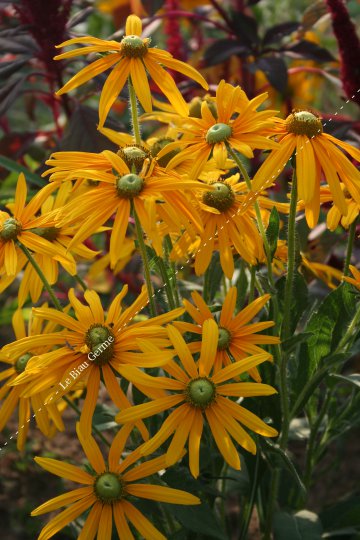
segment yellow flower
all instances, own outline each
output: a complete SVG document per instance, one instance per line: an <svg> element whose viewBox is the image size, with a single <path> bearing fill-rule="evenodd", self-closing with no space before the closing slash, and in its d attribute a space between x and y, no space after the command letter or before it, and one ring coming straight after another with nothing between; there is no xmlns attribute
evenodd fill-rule
<svg viewBox="0 0 360 540"><path fill-rule="evenodd" d="M15 202L11 205L12 209L12 216L7 212L0 211L0 275L12 278L21 270L22 266L19 267L19 256L21 252L21 261L24 265L26 260L16 243L18 241L33 252L45 256L49 256L65 266L70 262L69 258L64 248L60 249L47 239L35 233L37 228L49 227L53 227L55 224L54 218L50 218L46 215L37 217L35 215L44 201L48 198L49 194L57 187L56 184L46 186L39 191L26 206L27 188L24 173L20 173L17 184L15 195ZM6 286L10 283L6 280Z"/></svg>
<svg viewBox="0 0 360 540"><path fill-rule="evenodd" d="M18 425L17 448L23 451L29 429L31 417L34 417L37 425L43 434L48 437L52 437L55 433L57 429L63 431L64 427L61 415L61 405L53 403L48 407L44 407L45 393L40 391L29 397L22 397L21 394L26 385L11 386L16 377L25 370L26 366L33 355L45 353L51 349L51 344L33 348L32 350L19 355L7 355L2 352L0 354L0 361L7 364L7 368L0 373L0 379L3 385L0 391L0 398L3 402L0 411L0 431L3 429L16 408L18 407ZM12 320L13 327L16 339L18 340L41 333L46 335L54 331L56 325L52 321L45 324L36 316L31 317L28 324L28 333L26 330L24 318L22 310L17 310L14 314ZM35 414L31 415L31 408Z"/></svg>
<svg viewBox="0 0 360 540"><path fill-rule="evenodd" d="M212 190L199 193L196 206L205 230L199 236L199 241L191 247L191 239L186 230L174 247L172 258L182 258L186 252L194 252L195 262L195 271L197 275L203 275L210 263L213 251L218 248L220 255L220 261L224 274L231 280L234 270L234 264L232 248L245 260L254 266L264 259L263 243L256 225L254 212L251 208L245 213L241 214L240 211L245 197L240 193L244 191L244 183L237 182L240 175L236 174L224 180L220 179L211 185Z"/></svg>
<svg viewBox="0 0 360 540"><path fill-rule="evenodd" d="M215 320L209 319L204 322L200 355L197 365L194 360L189 347L185 342L179 331L168 324L168 335L183 367L173 362L162 367L171 377L152 377L131 366L122 366L121 373L130 380L145 387L174 391L171 395L143 404L135 406L118 414L116 418L119 423L126 423L152 416L166 410L176 407L168 416L157 434L138 449L144 455L148 455L157 449L174 433L166 454L166 465L172 465L181 457L184 447L189 438L189 462L191 472L196 478L199 474L199 451L205 416L219 451L230 466L240 470L240 461L238 452L232 441L231 436L241 446L252 453L256 454L256 445L241 424L262 435L272 437L277 435L277 431L265 423L252 413L229 398L231 395L237 398L275 394L276 390L266 384L242 382L223 384L272 357L266 351L220 369L215 366L218 347L219 330Z"/></svg>
<svg viewBox="0 0 360 540"><path fill-rule="evenodd" d="M49 500L31 512L34 517L67 506L67 508L50 520L40 533L38 540L47 540L90 508L90 510L77 540L89 540L95 537L102 540L112 540L113 519L119 539L130 540L134 538L128 523L133 525L142 538L154 540L167 540L134 505L133 497L161 502L188 505L201 504L199 498L189 493L162 485L156 485L149 483L137 483L142 479L155 474L166 467L165 457L161 456L130 468L139 458L139 452L136 450L121 459L130 430L127 426L118 432L111 445L106 463L94 437L82 435L78 423L77 431L80 442L93 470L91 473L73 465L50 458L34 457L37 464L53 474L84 486Z"/></svg>
<svg viewBox="0 0 360 540"><path fill-rule="evenodd" d="M219 336L215 361L214 369L218 371L224 366L229 365L234 361L243 360L248 356L265 352L258 345L279 343L280 339L276 336L265 335L256 333L274 326L274 321L266 321L248 324L261 310L269 299L270 295L266 294L256 299L234 316L237 296L237 287L231 287L224 301L218 322ZM186 310L195 322L195 324L187 322L176 321L172 324L182 332L190 332L198 335L202 338L205 320L215 320L214 316L199 293L195 291L191 295L195 306L187 300L183 301ZM200 352L201 346L201 340L189 344L188 346L192 353ZM262 381L258 371L255 366L248 373L258 382Z"/></svg>
<svg viewBox="0 0 360 540"><path fill-rule="evenodd" d="M353 285L358 289L360 290L360 271L354 266L353 265L349 265L349 268L353 276L353 278L345 276L343 276L343 280Z"/></svg>
<svg viewBox="0 0 360 540"><path fill-rule="evenodd" d="M53 156L52 165L56 159L56 166L51 169L58 179L68 179L79 178L99 180L100 184L81 198L77 197L62 209L62 223L81 223L68 248L85 239L94 232L114 214L116 215L111 235L110 248L111 267L114 267L120 256L126 232L132 204L141 222L143 230L151 241L157 253L162 256L162 241L157 223L159 212L163 218L177 224L179 231L184 227L193 239L196 232L202 231L202 221L185 194L187 190L202 189L202 183L180 177L176 172L167 172L156 164L156 160L149 158L146 148L133 145L120 149L117 154L106 150L99 154L89 154L82 152L61 152Z"/></svg>
<svg viewBox="0 0 360 540"><path fill-rule="evenodd" d="M348 208L347 214L343 216L335 204L333 204L331 208L327 214L327 226L329 230L334 231L338 227L340 223L347 230L350 226L358 216L360 212L360 204L353 199L343 183L341 183L340 186L343 192L345 198L345 202ZM320 191L320 203L332 202L333 198L329 186L321 186Z"/></svg>
<svg viewBox="0 0 360 540"><path fill-rule="evenodd" d="M198 177L212 153L218 168L224 168L228 154L227 145L249 158L253 157L253 149L257 148L264 149L278 148L278 144L266 137L274 124L273 118L274 111L267 111L257 112L256 110L265 100L268 94L262 94L244 104L243 92L240 87L234 87L222 80L217 88L216 97L216 109L210 108L208 102L204 101L201 106L201 119L195 118L187 118L182 127L178 125L178 130L183 134L182 138L168 145L158 154L159 158L169 152L180 147L185 147L169 162L169 168L176 166L184 160L193 159L193 165L190 175L194 178Z"/></svg>
<svg viewBox="0 0 360 540"><path fill-rule="evenodd" d="M326 264L313 261L311 261L303 254L301 254L301 265L312 274L317 278L324 282L329 288L334 289L339 285L336 282L341 282L342 278L342 271L339 270Z"/></svg>
<svg viewBox="0 0 360 540"><path fill-rule="evenodd" d="M302 200L305 207L306 219L309 227L314 227L318 221L320 206L320 184L322 171L328 184L334 204L342 215L347 215L348 209L340 183L342 181L353 199L360 205L360 173L338 147L342 148L355 160L360 161L360 150L328 134L323 132L322 121L312 112L304 110L294 112L288 116L286 120L277 119L278 127L276 131L280 145L278 149L272 151L257 172L252 181L252 189L246 201L245 208L251 203L260 191L272 184L282 171L293 153L296 152L296 168L298 192L298 200Z"/></svg>
<svg viewBox="0 0 360 540"><path fill-rule="evenodd" d="M85 259L91 259L98 253L91 250L84 245L79 243L72 245L71 251L68 249L71 241L79 226L80 225L68 226L48 226L45 221L43 226L32 229L31 232L35 233L39 238L44 239L50 243L52 248L48 253L34 253L33 257L43 272L50 285L52 285L58 281L59 274L58 261L54 256L54 248L58 255L62 253L61 263L65 270L72 275L77 274L77 269L75 257ZM23 306L29 294L33 303L36 303L40 297L44 285L33 265L29 262L25 262L23 266L25 266L18 293L18 303L19 307ZM54 211L60 209L66 202L71 192L71 184L69 183L60 186L56 196L50 195L43 201L41 205L39 219L42 215L45 220L49 221L48 216L54 215ZM1 282L0 288L0 292L10 285L15 278L18 272L15 275ZM25 256L21 253L22 259Z"/></svg>
<svg viewBox="0 0 360 540"><path fill-rule="evenodd" d="M74 44L90 43L90 45L61 54L55 57L56 61L90 53L99 53L103 56L80 71L56 93L60 95L74 89L108 69L113 68L105 83L100 97L99 110L100 128L104 123L109 111L130 76L137 96L145 111L150 112L152 108L151 93L147 77L147 72L161 91L168 99L178 113L184 116L188 116L188 107L171 76L163 67L179 72L193 79L207 90L208 86L204 78L192 67L185 63L175 59L166 51L149 47L150 38L140 38L142 31L142 22L136 15L130 15L126 21L126 34L120 43L112 40L108 41L89 36L69 39L56 47L62 47Z"/></svg>
<svg viewBox="0 0 360 540"><path fill-rule="evenodd" d="M147 292L145 287L134 303L122 312L121 303L127 292L127 285L113 300L105 317L99 295L94 291L87 290L84 295L88 306L84 306L76 297L73 288L69 293L69 299L76 318L51 308L37 308L33 310L37 317L58 325L65 330L21 339L4 347L3 352L18 357L41 346L56 347L48 353L36 355L29 360L25 371L12 383L16 385L28 383L22 395L29 396L48 390L46 403L59 399L71 391L74 382L85 381L87 389L80 420L82 430L85 434L91 431L91 424L100 385L101 375L112 400L117 407L121 409L130 405L117 380L115 373L124 362L143 367L153 367L162 365L172 358L174 352L163 349L169 345L165 330L161 325L171 321L182 313L184 309L178 309L151 319L129 325L134 316L147 304ZM145 439L148 435L145 426L140 423L138 427Z"/></svg>

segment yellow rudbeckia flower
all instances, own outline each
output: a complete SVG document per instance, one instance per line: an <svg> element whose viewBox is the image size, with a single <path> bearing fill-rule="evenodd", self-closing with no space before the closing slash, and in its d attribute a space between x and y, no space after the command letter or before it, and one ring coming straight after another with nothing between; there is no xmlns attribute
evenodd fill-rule
<svg viewBox="0 0 360 540"><path fill-rule="evenodd" d="M50 458L35 457L35 461L39 466L53 474L84 486L49 500L31 512L34 517L67 506L67 508L50 520L40 533L38 540L48 540L64 527L90 509L77 540L90 540L96 537L100 540L112 540L113 521L120 540L130 540L135 539L129 527L129 521L144 539L166 540L165 536L136 508L136 498L183 505L196 505L201 503L199 498L187 492L162 485L156 485L149 483L139 483L138 481L155 474L166 467L165 456L161 456L131 467L140 457L138 450L133 451L122 458L126 442L131 428L127 426L119 430L110 447L107 463L105 461L99 447L93 437L83 435L78 424L77 431L80 442L93 470L89 472L73 465Z"/></svg>
<svg viewBox="0 0 360 540"><path fill-rule="evenodd" d="M116 418L119 423L126 423L149 417L175 407L164 422L158 433L138 449L144 455L148 455L161 446L169 437L173 436L166 454L166 462L169 466L177 462L182 455L184 447L189 438L189 462L191 472L195 478L199 475L199 453L204 421L206 419L219 450L228 464L235 469L240 469L239 453L233 443L231 437L242 447L255 454L256 446L249 434L242 428L241 424L262 435L270 437L277 436L277 431L242 406L228 398L270 395L277 392L273 387L259 383L240 382L223 384L272 357L265 352L234 363L221 369L215 367L219 336L218 326L214 320L209 319L204 322L201 348L199 362L195 363L189 347L182 337L179 331L168 324L168 335L182 365L172 362L162 367L171 377L152 377L131 366L122 366L121 373L135 384L141 384L145 387L172 391L171 395L156 399L148 403L137 405L119 413Z"/></svg>
<svg viewBox="0 0 360 540"><path fill-rule="evenodd" d="M147 72L161 91L168 99L176 111L183 116L188 116L188 107L175 82L164 67L177 71L193 79L201 85L204 89L208 89L208 84L197 70L185 63L175 59L166 51L149 47L150 38L141 39L142 27L141 20L135 15L130 15L126 21L126 34L120 43L114 40L108 41L89 36L69 39L56 47L62 47L74 44L90 43L90 45L54 56L56 60L68 58L90 53L99 53L103 56L80 71L56 93L60 95L74 89L107 70L113 68L103 87L100 99L99 110L100 127L104 125L107 115L129 77L130 77L138 99L146 112L150 112L152 108L152 98L147 77Z"/></svg>
<svg viewBox="0 0 360 540"><path fill-rule="evenodd" d="M130 405L116 378L116 373L121 364L128 362L143 367L157 367L171 360L174 351L164 350L169 344L165 330L161 325L171 321L184 311L180 308L151 319L129 325L134 316L148 303L146 287L132 305L123 311L121 304L127 292L127 285L113 300L105 316L98 293L88 290L84 294L86 306L77 299L72 288L69 293L70 303L75 313L75 317L50 308L37 308L33 311L38 318L55 323L64 329L43 335L36 335L21 339L4 347L3 352L18 357L40 346L50 346L56 348L47 353L34 356L28 362L25 371L12 383L16 385L28 383L21 395L28 396L47 390L47 403L53 402L68 394L79 381L86 382L87 391L81 414L80 423L84 433L91 432L92 417L95 409L102 376L112 401L120 409ZM141 422L138 426L144 438L147 438L147 431ZM154 348L149 352L149 346Z"/></svg>
<svg viewBox="0 0 360 540"><path fill-rule="evenodd" d="M288 116L286 120L277 119L277 128L274 132L277 136L280 146L271 152L259 169L252 180L252 190L249 194L244 206L245 209L255 199L259 192L273 183L283 170L291 156L296 152L296 167L298 194L298 200L303 201L307 223L312 228L317 224L320 210L320 184L323 173L330 190L334 204L342 215L347 216L348 208L340 182L341 180L353 199L360 205L360 172L343 153L341 149L345 150L352 158L360 162L360 150L324 132L321 119L312 112L304 110L294 112Z"/></svg>

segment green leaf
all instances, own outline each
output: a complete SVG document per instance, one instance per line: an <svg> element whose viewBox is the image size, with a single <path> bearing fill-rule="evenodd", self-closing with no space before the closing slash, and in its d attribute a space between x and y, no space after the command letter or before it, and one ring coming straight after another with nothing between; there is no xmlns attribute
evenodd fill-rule
<svg viewBox="0 0 360 540"><path fill-rule="evenodd" d="M240 273L236 283L237 292L236 309L236 310L240 310L244 305L248 286L248 281L245 268L245 265L243 261L241 261L240 266Z"/></svg>
<svg viewBox="0 0 360 540"><path fill-rule="evenodd" d="M360 527L360 495L353 495L328 507L320 513L321 520L326 531L331 531L335 529L346 527Z"/></svg>
<svg viewBox="0 0 360 540"><path fill-rule="evenodd" d="M200 534L206 538L215 538L221 540L227 540L227 537L218 520L207 503L204 503L198 506L191 506L191 507L179 505L171 505L171 512L179 523L185 528Z"/></svg>
<svg viewBox="0 0 360 540"><path fill-rule="evenodd" d="M261 446L265 446L267 450L276 455L281 459L286 468L290 473L296 482L298 487L304 497L306 494L306 489L297 471L295 466L292 462L289 457L286 453L279 445L272 442L265 438L260 441Z"/></svg>
<svg viewBox="0 0 360 540"><path fill-rule="evenodd" d="M360 374L355 373L348 375L343 375L334 373L329 375L332 378L338 379L341 381L349 383L357 387L358 388L360 388Z"/></svg>
<svg viewBox="0 0 360 540"><path fill-rule="evenodd" d="M266 235L269 243L271 258L273 260L277 247L278 239L279 235L280 219L279 214L276 207L274 206L271 211L269 222L266 232Z"/></svg>
<svg viewBox="0 0 360 540"><path fill-rule="evenodd" d="M9 171L19 173L23 172L27 181L29 181L38 186L42 187L47 184L45 180L36 174L30 171L25 167L10 159L4 156L0 156L0 165Z"/></svg>
<svg viewBox="0 0 360 540"><path fill-rule="evenodd" d="M296 346L307 341L310 337L314 335L313 332L302 332L304 333L299 333L293 336L286 340L282 341L282 349L287 353L289 353L294 350Z"/></svg>
<svg viewBox="0 0 360 540"><path fill-rule="evenodd" d="M314 513L307 510L302 510L293 515L286 512L277 512L274 516L274 540L321 540L322 536L322 526L319 517Z"/></svg>
<svg viewBox="0 0 360 540"><path fill-rule="evenodd" d="M308 289L307 284L303 276L299 272L295 272L293 282L293 292L291 306L291 333L295 332L298 323L308 305ZM280 310L283 312L285 290L286 280L286 276L283 276L277 281L276 286L278 292L279 298ZM305 330L314 331L311 329L307 329Z"/></svg>
<svg viewBox="0 0 360 540"><path fill-rule="evenodd" d="M354 296L350 293L351 287L344 283L328 295L310 318L304 332L313 332L314 335L301 347L301 356L303 360L301 367L301 371L306 381L316 369L321 359L334 352L348 324L355 313L355 301Z"/></svg>

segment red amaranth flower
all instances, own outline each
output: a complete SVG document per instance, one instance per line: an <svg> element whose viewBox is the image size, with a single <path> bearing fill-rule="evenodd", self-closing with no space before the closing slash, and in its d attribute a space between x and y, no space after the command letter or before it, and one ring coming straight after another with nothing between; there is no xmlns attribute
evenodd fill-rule
<svg viewBox="0 0 360 540"><path fill-rule="evenodd" d="M360 105L360 69L359 65L360 51L360 41L357 35L355 27L350 18L345 3L341 0L326 0L327 5L331 14L333 30L338 42L341 62L341 78L344 91L347 97Z"/></svg>

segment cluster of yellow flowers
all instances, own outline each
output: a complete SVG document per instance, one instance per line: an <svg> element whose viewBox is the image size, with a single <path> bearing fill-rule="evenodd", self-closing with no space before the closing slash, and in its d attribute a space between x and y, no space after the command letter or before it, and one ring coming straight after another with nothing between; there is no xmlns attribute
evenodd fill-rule
<svg viewBox="0 0 360 540"><path fill-rule="evenodd" d="M189 450L189 469L195 478L200 474L199 452L204 429L208 430L227 464L238 470L241 462L234 442L253 454L257 446L244 427L264 436L275 437L278 431L239 404L244 397L273 395L277 390L262 382L257 366L273 357L260 346L279 344L279 336L258 333L274 326L274 321L251 322L269 301L271 295L263 294L236 314L237 287L229 287L220 315L216 317L198 291L180 308L173 273L167 288L170 311L157 315L149 269L145 266L147 286L129 307L121 307L128 290L125 285L109 306L103 306L97 291L87 289L82 303L73 288L68 293L69 304L63 308L50 287L58 281L58 263L72 276L77 276L77 261L99 255L83 243L93 234L109 230L108 223L113 217L109 250L102 264L117 272L125 253L135 249L131 236L136 231L138 249L145 258L148 244L161 261L165 244L168 265L193 261L197 276L205 274L215 251L219 251L222 270L230 281L234 274L234 254L253 267L270 261L265 231L274 205L283 214L289 213L289 204L272 201L265 190L273 184L291 157L296 155L297 210L304 209L309 227L317 225L321 203L333 202L327 219L331 230L341 222L348 227L360 212L360 173L340 149L360 162L360 151L323 132L321 120L313 111L295 111L283 121L271 110L258 110L268 96L263 93L250 101L241 88L220 81L215 97L207 96L186 103L166 68L181 72L207 89L206 80L192 67L173 58L168 52L150 46L150 40L141 38L141 20L132 14L126 21L126 34L120 42L85 37L72 39L58 46L86 45L56 56L60 59L98 52L101 56L74 76L57 94L69 92L99 74L112 68L99 97L99 130L120 148L117 152L55 152L47 162L50 182L28 202L25 176L19 175L14 203L8 204L8 212L0 212L0 293L23 271L13 323L16 340L2 348L0 360L9 366L2 374L0 429L4 427L17 406L19 412L18 449L24 449L32 408L38 427L48 438L64 428L62 411L84 397L77 432L93 473L49 458L35 458L39 465L52 473L85 485L38 507L33 516L68 506L45 526L38 539L46 540L91 507L78 539L110 540L113 521L120 539L133 539L130 522L145 539L165 538L131 502L132 497L179 504L199 504L196 496L158 484L145 484L136 482L176 463ZM117 410L118 431L111 444L107 463L92 435L92 421L102 381ZM109 111L127 82L134 129L133 136L103 127ZM145 110L142 120L155 119L165 124L160 136L142 141L137 111L136 98ZM238 154L250 159L257 148L271 151L251 181ZM22 309L30 294L32 304L38 301L45 286L55 307L34 307L27 330ZM170 102L154 112L148 74ZM275 270L287 260L287 245L279 240L272 265ZM154 415L164 419L159 430L151 435L143 420ZM146 398L144 404L131 404L131 387L136 387ZM170 438L166 453L140 463L143 458L155 452ZM150 301L151 318L136 317ZM124 454L129 437L136 450Z"/></svg>

